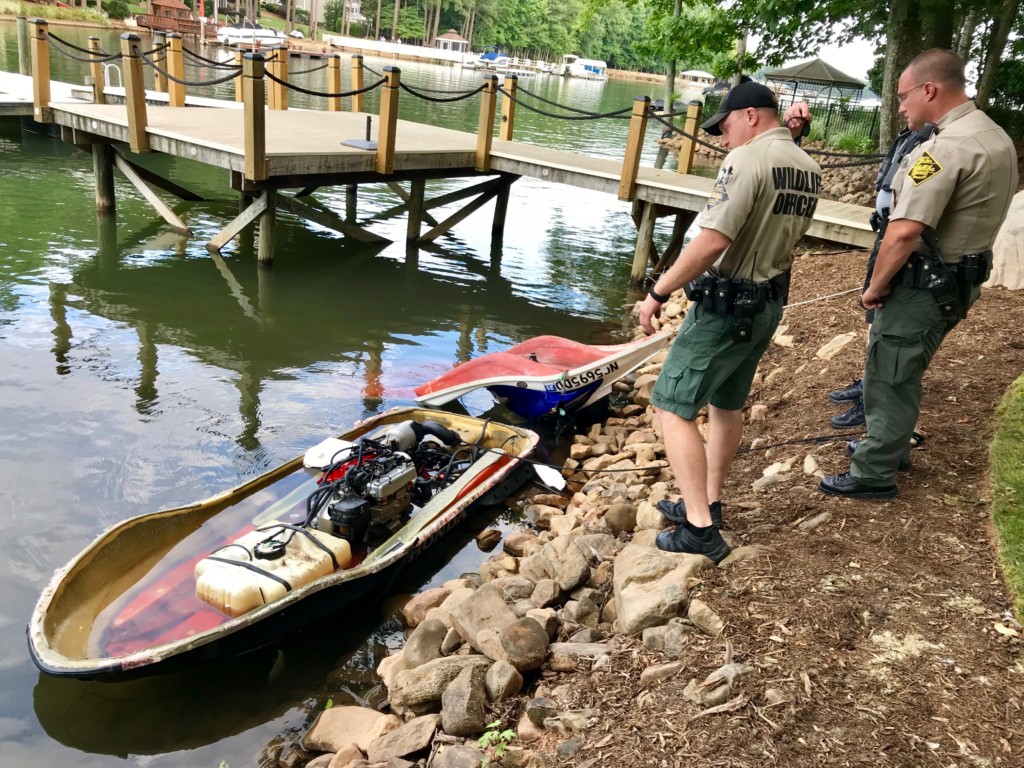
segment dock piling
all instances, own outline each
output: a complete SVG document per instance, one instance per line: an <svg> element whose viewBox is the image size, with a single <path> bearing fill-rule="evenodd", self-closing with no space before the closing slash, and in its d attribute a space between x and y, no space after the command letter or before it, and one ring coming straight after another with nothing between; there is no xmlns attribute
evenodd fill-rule
<svg viewBox="0 0 1024 768"><path fill-rule="evenodd" d="M410 189L408 205L409 209L407 231L407 242L414 243L419 239L421 232L421 224L425 210L424 204L425 188L425 179L413 179L410 183Z"/></svg>
<svg viewBox="0 0 1024 768"><path fill-rule="evenodd" d="M150 151L149 138L146 132L148 122L145 95L145 87L140 49L141 38L133 33L123 33L121 37L121 48L124 71L124 82L129 132L129 143L132 151L138 153Z"/></svg>
<svg viewBox="0 0 1024 768"><path fill-rule="evenodd" d="M394 157L398 112L398 104L401 76L401 71L398 67L386 66L383 70L385 81L381 97L376 160L376 171L381 174L391 175L394 171Z"/></svg>
<svg viewBox="0 0 1024 768"><path fill-rule="evenodd" d="M92 154L95 177L95 200L97 212L113 212L116 207L113 168L114 170L114 155L113 148L109 143L97 142L92 145Z"/></svg>
<svg viewBox="0 0 1024 768"><path fill-rule="evenodd" d="M19 73L23 75L32 75L29 26L27 17L22 16L18 16L16 20L18 53L19 69Z"/></svg>
<svg viewBox="0 0 1024 768"><path fill-rule="evenodd" d="M504 80L503 87L506 92L503 96L502 105L502 111L499 138L510 142L513 138L513 134L515 111L516 105L514 100L517 92L517 87L518 77L515 75L506 75Z"/></svg>
<svg viewBox="0 0 1024 768"><path fill-rule="evenodd" d="M32 25L31 32L31 51L33 82L33 116L36 121L42 123L52 122L52 117L49 112L50 90L50 76L49 45L47 35L48 26L46 20L35 18L28 22Z"/></svg>
<svg viewBox="0 0 1024 768"><path fill-rule="evenodd" d="M274 238L277 192L272 189L267 189L262 193L267 203L259 217L259 236L257 250L257 260L260 265L270 265L274 259Z"/></svg>
<svg viewBox="0 0 1024 768"><path fill-rule="evenodd" d="M177 33L168 33L167 38L169 45L166 70L170 75L179 80L184 80L184 63L182 51L182 36ZM183 107L185 103L185 94L184 85L168 78L169 105L173 107Z"/></svg>
<svg viewBox="0 0 1024 768"><path fill-rule="evenodd" d="M154 69L154 90L159 93L168 93L168 82L166 76L161 72ZM167 35L166 31L155 30L153 33L154 43L154 48L160 48L167 43ZM163 49L153 57L154 62L163 70L167 72L167 49Z"/></svg>
<svg viewBox="0 0 1024 768"><path fill-rule="evenodd" d="M266 98L264 72L265 60L261 53L246 53L243 58L244 130L245 165L245 178L254 181L265 180L267 176L265 138L265 110Z"/></svg>
<svg viewBox="0 0 1024 768"><path fill-rule="evenodd" d="M238 77L234 79L235 91L235 102L243 102L243 77ZM243 67L243 50L239 47L237 47L234 52L234 63L236 67Z"/></svg>
<svg viewBox="0 0 1024 768"><path fill-rule="evenodd" d="M90 75L92 80L93 96L94 103L99 104L105 104L104 85L104 68L101 62L94 60L89 63ZM98 57L102 55L99 38L91 35L88 39L88 50Z"/></svg>
<svg viewBox="0 0 1024 768"><path fill-rule="evenodd" d="M490 155L493 138L496 109L496 103L497 75L491 74L483 76L485 88L481 93L481 98L476 153L475 170L487 173L490 169Z"/></svg>
<svg viewBox="0 0 1024 768"><path fill-rule="evenodd" d="M266 66L268 71L279 80L286 83L288 79L288 60L286 47L276 47L272 52ZM269 91L268 105L271 110L288 110L288 94L286 86L272 79L268 85Z"/></svg>
<svg viewBox="0 0 1024 768"><path fill-rule="evenodd" d="M677 172L682 173L689 173L692 168L696 145L693 140L684 135L679 150ZM684 127L685 134L695 137L700 123L702 105L700 101L694 100L689 102Z"/></svg>
<svg viewBox="0 0 1024 768"><path fill-rule="evenodd" d="M328 54L328 84L327 91L330 93L340 93L342 88L341 69L341 56L338 54ZM340 97L328 98L328 111L333 112L337 112L342 111L342 103Z"/></svg>
<svg viewBox="0 0 1024 768"><path fill-rule="evenodd" d="M635 98L631 117L626 150L620 180L618 195L620 200L631 201L635 198L636 190L636 182L646 129L650 104L650 97L644 96Z"/></svg>
<svg viewBox="0 0 1024 768"><path fill-rule="evenodd" d="M352 79L351 89L354 91L360 91L364 86L364 79L363 56L356 54L351 57ZM351 110L354 112L362 112L364 108L363 93L358 93L352 96L352 101Z"/></svg>

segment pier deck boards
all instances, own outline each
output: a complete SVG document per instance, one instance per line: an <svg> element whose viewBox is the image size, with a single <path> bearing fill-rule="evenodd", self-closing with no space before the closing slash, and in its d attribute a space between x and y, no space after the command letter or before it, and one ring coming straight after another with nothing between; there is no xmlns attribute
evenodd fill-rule
<svg viewBox="0 0 1024 768"><path fill-rule="evenodd" d="M275 111L266 112L267 186L298 186L300 177L339 177L335 183L345 183L344 176L361 177L374 173L375 153L342 145L343 140L365 137L366 113L311 111ZM236 108L180 107L150 107L147 128L153 150L237 171L244 171L243 114ZM617 194L622 161L590 157L566 151L494 139L491 155L493 171L516 174L613 194ZM400 119L396 133L395 174L422 172L456 177L473 175L477 135ZM641 168L637 183L637 198L682 210L701 211L711 193L713 179L651 168ZM869 247L875 238L867 223L871 211L865 207L821 200L809 235L861 247ZM128 122L125 106L82 103L54 103L53 114L58 124L119 141L128 141ZM379 118L372 114L371 138L376 139Z"/></svg>

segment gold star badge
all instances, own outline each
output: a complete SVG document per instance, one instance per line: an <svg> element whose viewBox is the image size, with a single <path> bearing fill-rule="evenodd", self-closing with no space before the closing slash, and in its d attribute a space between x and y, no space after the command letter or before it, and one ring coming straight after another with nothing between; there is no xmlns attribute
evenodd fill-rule
<svg viewBox="0 0 1024 768"><path fill-rule="evenodd" d="M920 184L938 174L943 170L941 165L925 150L910 169L907 175L913 182L915 186L919 186Z"/></svg>

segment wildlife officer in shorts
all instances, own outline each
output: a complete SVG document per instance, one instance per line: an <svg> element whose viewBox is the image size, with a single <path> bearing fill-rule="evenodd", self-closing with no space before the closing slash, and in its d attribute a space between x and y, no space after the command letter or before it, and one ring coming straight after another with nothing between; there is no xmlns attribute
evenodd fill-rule
<svg viewBox="0 0 1024 768"><path fill-rule="evenodd" d="M722 136L722 146L732 150L723 162L710 199L698 222L702 231L688 244L672 267L659 278L638 310L642 327L653 333L651 321L672 292L684 285L693 302L650 397L661 422L668 459L682 494L682 502L660 502L660 511L678 526L657 536L657 546L666 551L704 554L718 563L729 551L720 534L722 485L742 437L743 408L757 366L780 321L788 289L794 246L811 225L821 186L820 167L794 143L790 130L780 126L777 99L770 89L758 83L745 82L729 91L716 114L701 126L708 133ZM708 409L708 440L706 448L696 425L697 413L706 405Z"/></svg>
<svg viewBox="0 0 1024 768"><path fill-rule="evenodd" d="M887 498L897 495L895 479L898 466L909 458L910 440L919 415L923 375L943 339L967 313L977 299L992 264L991 245L1006 215L1018 181L1016 152L1010 137L966 97L963 60L950 50L932 49L914 57L899 79L897 101L911 131L920 131L928 122L936 125L933 134L904 157L893 184L894 203L861 304L877 311L871 327L863 384L868 436L857 444L849 472L823 478L819 486L826 494L858 498Z"/></svg>

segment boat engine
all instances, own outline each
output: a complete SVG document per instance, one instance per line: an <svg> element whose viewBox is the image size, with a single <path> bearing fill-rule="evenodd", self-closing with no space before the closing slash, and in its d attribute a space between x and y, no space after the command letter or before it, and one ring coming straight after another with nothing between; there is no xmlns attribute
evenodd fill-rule
<svg viewBox="0 0 1024 768"><path fill-rule="evenodd" d="M307 522L316 529L345 539L354 545L376 543L390 537L408 518L414 507L424 505L439 488L451 481L468 463L452 456L452 448L462 440L457 433L435 422L418 422L408 421L390 426L386 430L351 443L327 441L307 453L307 467L311 468L309 456L330 456L330 463L318 468L323 470L320 486L309 498Z"/></svg>

